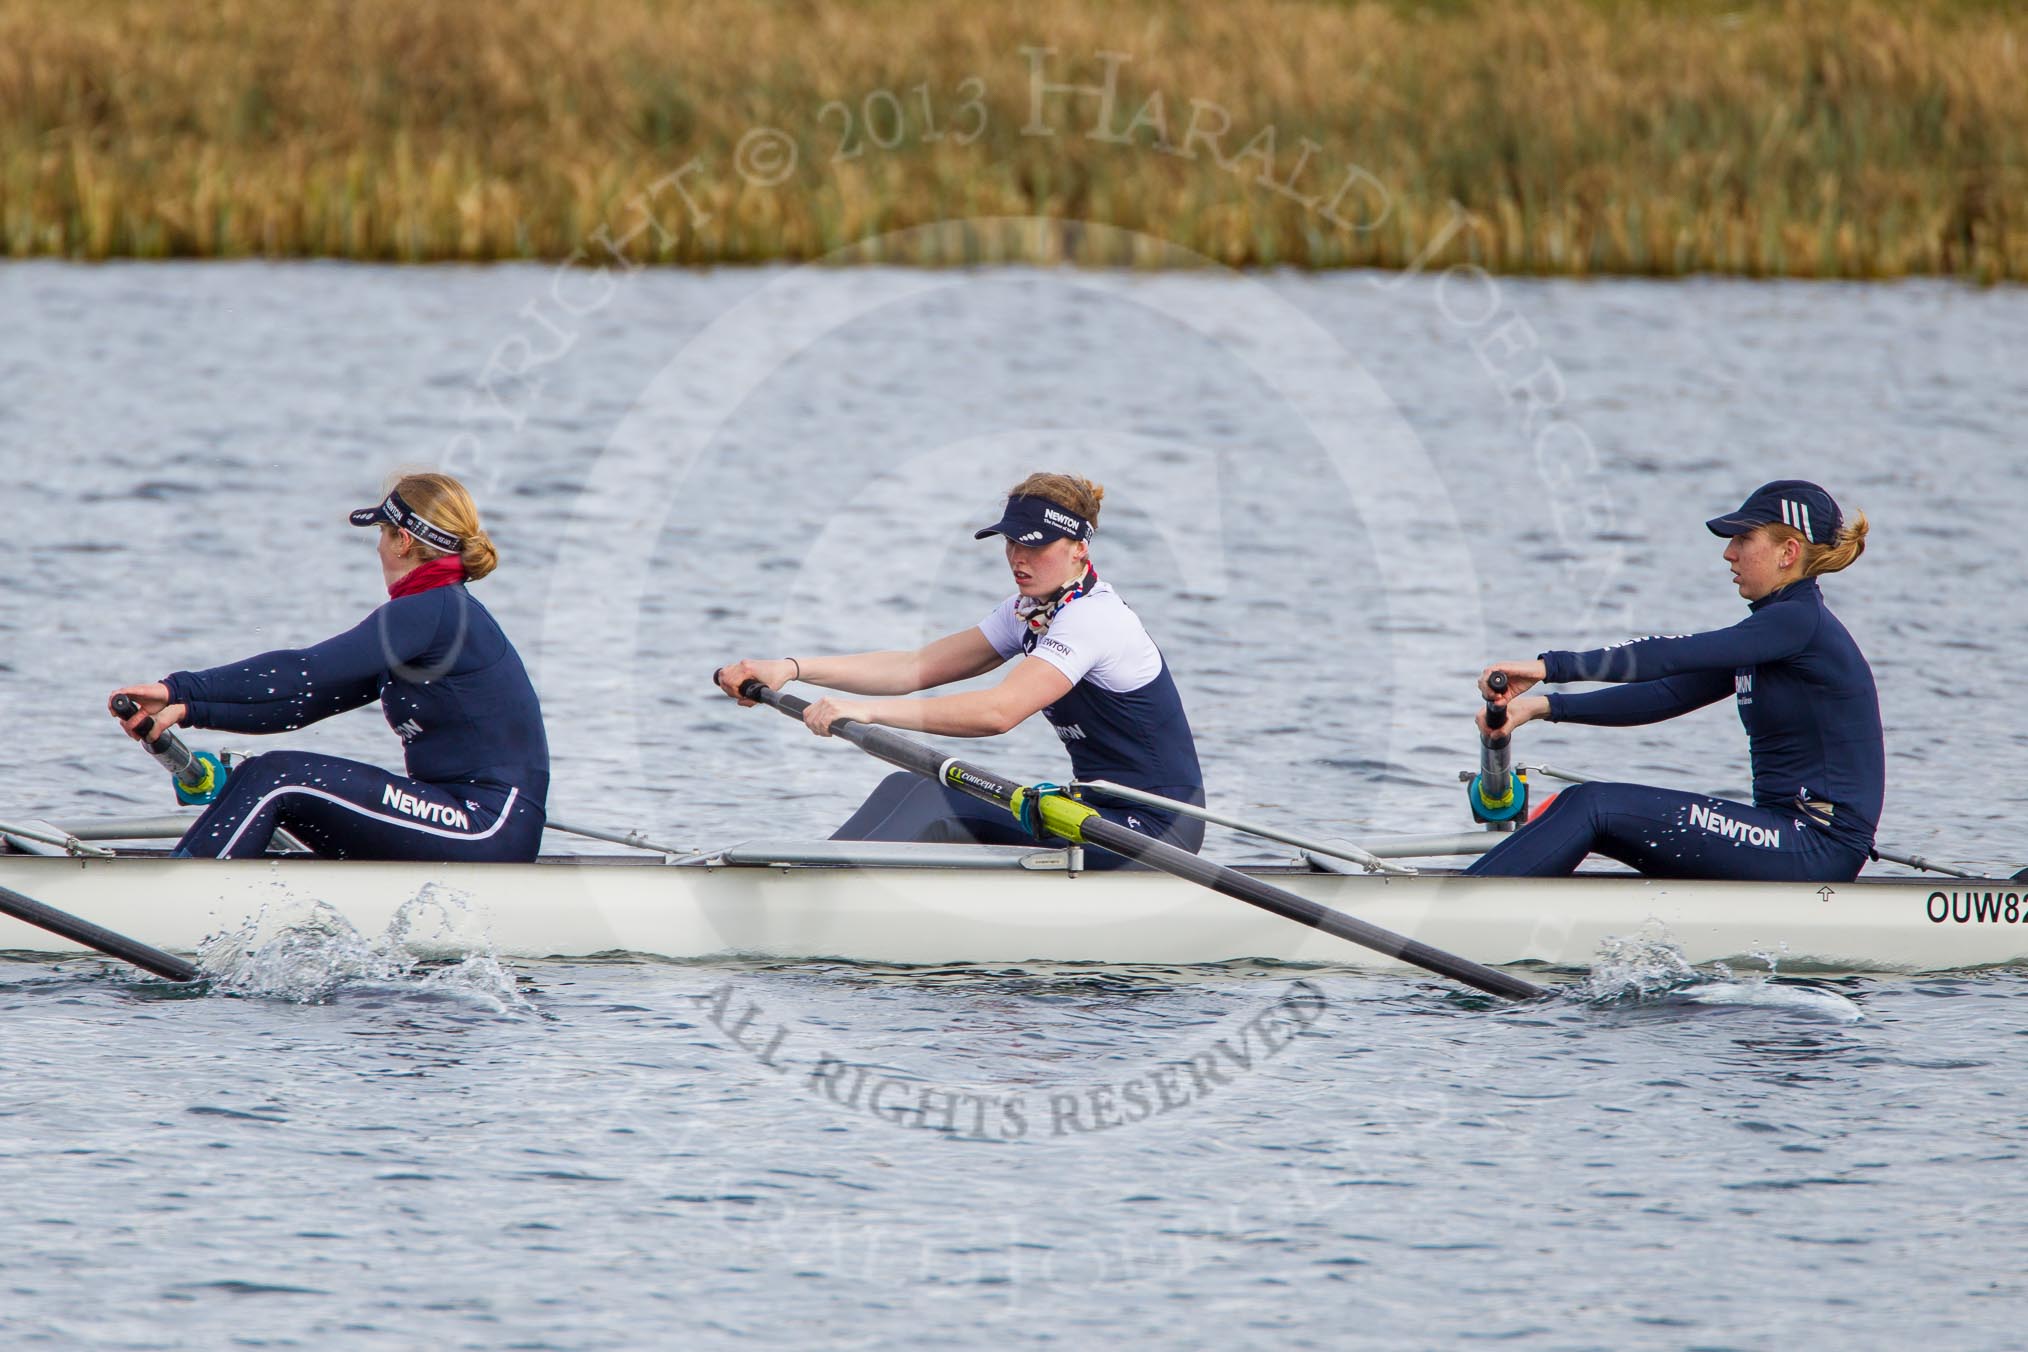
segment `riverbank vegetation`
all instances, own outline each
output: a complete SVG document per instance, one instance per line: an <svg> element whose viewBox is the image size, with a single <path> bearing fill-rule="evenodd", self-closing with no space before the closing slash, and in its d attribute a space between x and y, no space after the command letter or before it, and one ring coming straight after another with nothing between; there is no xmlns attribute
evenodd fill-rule
<svg viewBox="0 0 2028 1352"><path fill-rule="evenodd" d="M1471 261L1505 272L2028 279L2028 10L1971 0L1454 0L1425 4L1300 0L1048 0L994 7L938 0L181 0L15 0L0 10L0 254L81 258L299 256L415 261L585 257L696 264L835 257L902 261L1000 260L1399 267Z"/></svg>

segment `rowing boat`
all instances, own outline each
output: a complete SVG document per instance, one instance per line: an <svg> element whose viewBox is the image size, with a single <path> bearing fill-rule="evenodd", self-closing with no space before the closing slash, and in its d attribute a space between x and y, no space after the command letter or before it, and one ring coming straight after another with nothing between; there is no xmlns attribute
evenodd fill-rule
<svg viewBox="0 0 2028 1352"><path fill-rule="evenodd" d="M487 948L509 958L574 957L621 952L684 960L730 957L906 964L1073 962L1192 964L1261 959L1398 970L1398 961L1155 872L1080 872L1068 851L1037 848L816 842L749 842L679 861L606 855L554 855L532 864L426 864L319 860L298 855L234 862L171 859L158 850L84 858L0 853L0 884L164 949L195 953L211 935L287 927L320 903L369 937L402 925L425 950L449 954ZM1881 876L1837 885L1662 881L1619 872L1554 879L1472 878L1428 867L1411 875L1339 873L1309 863L1244 870L1300 896L1488 965L1593 966L1605 944L1658 923L1692 963L1773 957L1784 971L1941 971L2028 962L2028 884L2018 881ZM68 951L48 933L0 916L0 951Z"/></svg>
<svg viewBox="0 0 2028 1352"><path fill-rule="evenodd" d="M97 842L180 838L188 817L69 826L0 823L0 953L96 949L178 982L200 972L172 951L201 952L217 941L242 950L302 923L394 939L420 957L482 951L520 959L629 953L678 960L745 958L919 965L1081 962L1174 965L1259 960L1429 971L1509 999L1533 999L1544 988L1498 968L1523 964L1582 969L1642 930L1669 941L1688 963L1747 960L1800 971L1943 971L2028 961L2023 879L1978 879L1913 856L1878 856L1953 874L1946 889L1919 877L1882 877L1841 884L1666 880L1622 872L1520 879L1390 862L1482 853L1526 810L1526 771L1511 764L1505 737L1489 736L1468 796L1484 832L1370 843L1322 841L1099 780L1080 789L1162 807L1300 849L1298 863L1242 870L1216 864L1103 819L1075 793L1018 783L876 726L836 718L831 730L873 756L1002 808L1062 848L856 842L753 842L695 853L550 819L551 830L629 844L660 857L568 854L520 864L320 860L305 853L242 860L178 859L159 849L116 852ZM170 733L151 748L182 781L201 769ZM809 705L749 680L741 694L799 718ZM1140 866L1120 871L1083 869L1086 844Z"/></svg>

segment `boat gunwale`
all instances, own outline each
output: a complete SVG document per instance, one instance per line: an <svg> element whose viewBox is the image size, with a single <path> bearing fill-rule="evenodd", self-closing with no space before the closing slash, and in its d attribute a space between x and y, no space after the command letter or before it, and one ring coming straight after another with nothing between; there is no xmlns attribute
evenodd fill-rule
<svg viewBox="0 0 2028 1352"><path fill-rule="evenodd" d="M304 854L274 854L246 860L174 860L167 848L126 849L109 856L44 855L0 849L0 864L60 865L75 864L104 868L127 864L175 862L204 867L297 869L314 865L354 868L414 868L426 872L445 867L490 871L529 867L662 868L704 873L766 871L828 873L851 871L975 874L988 873L1075 880L1098 876L1148 877L1149 870L1071 870L1060 864L1035 866L1000 860L967 863L944 860L924 862L893 858L814 860L723 859L713 855L676 862L663 857L614 853L544 853L531 862L462 861L450 862L326 859ZM1594 869L1554 878L1475 878L1459 867L1421 867L1412 875L1366 874L1320 869L1298 863L1229 862L1229 866L1252 876L1309 878L1411 885L1420 880L1470 881L1527 887L1600 881L1658 886L1686 885L1748 889L1804 887L1819 889L1902 887L1931 883L1933 891L2012 889L2028 897L2028 880L2010 877L1965 878L1917 873L1874 874L1843 882L1770 882L1765 880L1660 878L1625 870Z"/></svg>

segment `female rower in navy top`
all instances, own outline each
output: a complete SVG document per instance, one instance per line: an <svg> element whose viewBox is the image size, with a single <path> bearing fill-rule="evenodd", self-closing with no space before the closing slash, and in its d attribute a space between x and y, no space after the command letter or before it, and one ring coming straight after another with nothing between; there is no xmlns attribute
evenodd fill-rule
<svg viewBox="0 0 2028 1352"><path fill-rule="evenodd" d="M1507 876L1566 875L1594 851L1658 877L1827 882L1851 881L1870 856L1884 797L1885 751L1876 688L1870 668L1849 633L1827 607L1816 578L1848 567L1864 550L1868 527L1863 512L1849 528L1828 492L1806 481L1778 481L1756 491L1737 513L1707 522L1710 531L1729 540L1724 556L1752 613L1732 628L1686 637L1650 638L1590 652L1547 651L1534 662L1499 662L1482 675L1482 694L1495 699L1486 678L1505 672L1510 729L1534 719L1613 726L1654 724L1734 695L1751 744L1753 805L1638 785L1589 782L1561 792L1540 815L1471 866L1471 874ZM1522 697L1527 688L1542 682L1611 681L1617 688L1585 693Z"/></svg>
<svg viewBox="0 0 2028 1352"><path fill-rule="evenodd" d="M382 504L351 513L353 526L379 526L378 552L390 599L352 630L305 650L268 652L240 662L122 689L141 709L122 724L137 739L142 718L152 717L155 736L176 725L252 734L288 732L379 699L389 724L405 744L406 776L329 755L280 750L253 757L231 771L223 792L186 832L175 853L182 857L239 858L263 854L277 828L287 830L320 857L422 861L527 861L536 858L545 818L549 760L541 709L522 662L494 619L463 585L491 573L498 558L465 488L445 474L411 474L398 479Z"/></svg>
<svg viewBox="0 0 2028 1352"><path fill-rule="evenodd" d="M1082 477L1045 473L1032 475L1012 490L1001 519L974 538L1001 534L1017 591L977 624L915 650L741 662L720 670L718 683L733 698L749 678L778 689L792 679L860 695L907 695L980 675L1015 661L1007 677L991 689L920 699L818 700L804 714L807 726L824 736L838 717L947 736L982 737L1005 733L1039 711L1063 740L1078 780L1104 779L1193 804L1205 803L1194 737L1166 661L1131 608L1096 573L1089 556L1104 490ZM887 777L832 839L1032 844L1007 811L903 771ZM1202 844L1203 822L1173 813L1092 803L1103 817L1194 852ZM1095 851L1087 860L1093 868L1121 867L1126 861Z"/></svg>

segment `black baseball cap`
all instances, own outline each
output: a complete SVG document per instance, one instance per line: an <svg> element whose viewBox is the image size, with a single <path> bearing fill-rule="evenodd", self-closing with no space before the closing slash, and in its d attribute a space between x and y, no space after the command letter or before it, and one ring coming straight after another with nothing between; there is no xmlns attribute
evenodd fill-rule
<svg viewBox="0 0 2028 1352"><path fill-rule="evenodd" d="M1081 516L1043 497L1018 495L1009 497L1000 520L993 525L975 532L975 539L984 539L997 533L1025 546L1041 546L1055 539L1090 541L1096 534L1095 525Z"/></svg>
<svg viewBox="0 0 2028 1352"><path fill-rule="evenodd" d="M1780 523L1793 527L1815 544L1833 544L1843 526L1842 513L1828 492L1814 483L1797 480L1770 482L1755 491L1736 512L1709 520L1706 525L1716 536L1733 537L1767 524Z"/></svg>

